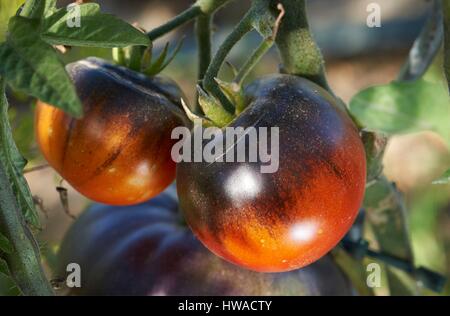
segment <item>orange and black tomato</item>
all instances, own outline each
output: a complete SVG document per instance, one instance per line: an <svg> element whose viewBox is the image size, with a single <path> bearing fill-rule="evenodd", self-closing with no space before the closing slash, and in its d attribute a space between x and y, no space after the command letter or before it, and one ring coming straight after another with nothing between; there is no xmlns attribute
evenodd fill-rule
<svg viewBox="0 0 450 316"><path fill-rule="evenodd" d="M233 127L266 127L279 127L279 169L273 173L262 173L260 168L263 163L260 159L256 162L182 162L177 165L177 187L181 208L190 227L207 248L226 260L249 269L265 272L277 272L291 270L306 266L322 257L338 243L350 228L361 205L365 188L366 172L365 152L358 130L344 111L338 107L336 100L323 89L308 80L289 75L271 75L255 82L246 89L249 104L246 110L229 125ZM233 146L226 148L227 152L236 151L236 140ZM222 133L221 143L226 144L226 133Z"/></svg>
<svg viewBox="0 0 450 316"><path fill-rule="evenodd" d="M73 81L84 108L84 116L80 119L72 118L61 110L39 101L36 110L35 125L38 144L43 154L51 166L78 191L92 200L113 205L128 205L142 202L159 194L175 179L175 165L170 155L172 145L171 132L174 127L188 124L179 104L182 94L177 85L168 79L157 77L149 78L121 67L115 66L96 58L89 58L69 65L67 69Z"/></svg>

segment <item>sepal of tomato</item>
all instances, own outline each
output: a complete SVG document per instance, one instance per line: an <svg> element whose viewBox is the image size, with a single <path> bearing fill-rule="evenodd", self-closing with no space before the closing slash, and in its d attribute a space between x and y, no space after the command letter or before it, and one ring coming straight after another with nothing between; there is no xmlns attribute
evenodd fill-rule
<svg viewBox="0 0 450 316"><path fill-rule="evenodd" d="M180 162L177 166L177 186L181 208L190 227L207 248L219 256L242 267L263 272L277 272L291 270L306 266L322 257L336 245L350 228L362 203L366 179L366 164L364 148L358 130L344 111L340 109L335 99L325 90L308 80L294 76L278 74L269 76L256 81L246 89L246 96L249 106L228 127L256 128L259 150L263 136L260 128L267 128L268 144L272 143L271 128L278 128L279 142L278 169L272 173L263 173L261 167L269 165L259 156L256 162L249 162L247 153L245 162L236 162L239 148L245 141L249 147L248 133L239 139L229 140L226 133L219 134L214 141L220 144L233 144L222 151L227 155L234 155L234 162L227 162L227 157L219 157L213 162ZM204 149L210 140L203 140Z"/></svg>
<svg viewBox="0 0 450 316"><path fill-rule="evenodd" d="M117 207L96 204L82 214L69 230L64 239L59 252L59 277L65 278L67 264L78 263L81 269L81 288L72 288L72 294L87 295L246 295L352 295L352 287L345 276L329 256L306 268L292 272L268 274L255 272L240 268L219 258L206 249L194 236L181 219L174 187L171 187L163 193L150 201L138 205L123 207Z"/></svg>
<svg viewBox="0 0 450 316"><path fill-rule="evenodd" d="M112 205L126 205L140 203L159 194L175 179L175 164L171 158L171 148L174 142L171 138L172 128L189 124L179 104L183 94L176 84L170 80L158 76L150 78L127 69L113 65L96 58L89 58L68 65L67 70L73 81L84 108L84 116L80 119L72 118L61 110L43 102L38 102L35 115L36 136L40 149L51 166L78 191L92 200Z"/></svg>

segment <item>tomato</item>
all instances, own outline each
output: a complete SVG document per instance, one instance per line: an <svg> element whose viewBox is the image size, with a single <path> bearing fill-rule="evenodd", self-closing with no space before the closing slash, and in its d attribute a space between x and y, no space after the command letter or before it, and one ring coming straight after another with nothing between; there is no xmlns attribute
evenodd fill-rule
<svg viewBox="0 0 450 316"><path fill-rule="evenodd" d="M264 174L260 166L266 165L260 156L255 163L246 158L244 162L181 162L177 164L177 186L181 208L189 226L206 247L219 256L242 267L263 272L277 272L297 269L316 261L336 245L350 228L361 205L365 188L366 172L365 152L358 130L346 113L338 107L336 100L323 89L308 80L289 75L271 75L255 82L245 89L249 105L228 127L278 127L279 143L278 171ZM244 138L230 141L225 132L213 139L219 143L232 143L225 151L236 155L239 147L237 142L243 142ZM274 140L268 129L269 143ZM203 140L204 149L210 140Z"/></svg>
<svg viewBox="0 0 450 316"><path fill-rule="evenodd" d="M309 267L297 271L273 274L259 273L240 268L219 258L206 249L193 235L189 228L183 222L179 211L174 186L159 196L143 204L124 207L95 205L82 214L69 230L64 239L59 252L59 276L65 276L68 263L79 263L81 271L81 288L73 288L72 294L79 295L348 295L352 294L352 287L345 276L330 257L325 257Z"/></svg>
<svg viewBox="0 0 450 316"><path fill-rule="evenodd" d="M179 104L182 94L176 84L169 80L159 77L149 78L121 67L115 66L96 58L89 58L69 65L67 69L74 82L78 94L83 104L85 114L82 119L75 119L56 108L42 102L38 102L36 111L35 122L37 139L40 149L51 166L78 191L92 200L113 205L126 205L140 203L160 193L175 179L175 164L171 158L170 152L173 142L170 137L172 129L178 126L187 124L183 111Z"/></svg>

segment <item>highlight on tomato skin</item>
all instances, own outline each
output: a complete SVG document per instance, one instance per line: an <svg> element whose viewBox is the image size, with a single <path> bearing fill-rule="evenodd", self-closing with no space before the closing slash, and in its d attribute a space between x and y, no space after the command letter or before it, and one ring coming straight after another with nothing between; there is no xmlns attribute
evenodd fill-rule
<svg viewBox="0 0 450 316"><path fill-rule="evenodd" d="M89 58L66 66L84 107L84 116L80 119L74 119L55 107L41 102L37 104L35 120L37 140L42 153L52 167L79 192L95 201L115 205L127 205L139 203L154 197L165 189L175 179L175 165L170 154L173 143L170 136L173 128L189 124L179 104L183 93L173 81L160 77L149 78L121 67L115 66L96 58Z"/></svg>
<svg viewBox="0 0 450 316"><path fill-rule="evenodd" d="M334 98L321 88L308 80L288 75L272 75L257 81L249 86L246 91L250 106L229 126L236 127L279 127L279 169L274 173L261 173L262 162L230 162L199 163L181 162L177 164L177 187L181 207L187 222L200 241L215 254L241 267L262 272L279 272L297 269L308 265L322 257L336 245L350 228L362 203L366 177L366 165L364 148L358 131L349 117L338 106ZM225 132L221 141L226 144ZM227 150L236 151L237 145Z"/></svg>
<svg viewBox="0 0 450 316"><path fill-rule="evenodd" d="M83 213L73 224L64 238L58 256L58 277L64 278L67 273L66 268L69 263L79 263L82 274L82 287L72 288L70 294L77 295L216 295L248 296L271 295L353 295L353 289L349 281L330 256L326 256L314 264L300 270L275 274L258 273L237 267L219 258L206 249L194 236L190 230L181 220L174 185L150 201L138 205L122 207L95 204Z"/></svg>

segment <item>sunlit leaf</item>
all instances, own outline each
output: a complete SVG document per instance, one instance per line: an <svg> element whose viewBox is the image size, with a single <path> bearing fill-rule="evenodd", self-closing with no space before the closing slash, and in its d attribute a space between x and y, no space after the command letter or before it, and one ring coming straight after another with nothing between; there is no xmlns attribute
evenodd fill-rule
<svg viewBox="0 0 450 316"><path fill-rule="evenodd" d="M432 182L432 184L446 184L450 182L450 169L447 169L442 176Z"/></svg>
<svg viewBox="0 0 450 316"><path fill-rule="evenodd" d="M439 133L446 141L450 143L450 99L445 87L441 84L428 82L423 80L419 80L411 82L394 82L387 85L372 87L358 93L350 102L350 110L354 117L363 125L366 130L391 134L397 134L424 131L433 131Z"/></svg>
<svg viewBox="0 0 450 316"><path fill-rule="evenodd" d="M8 23L9 19L13 16L24 2L24 0L0 0L0 42L4 41L6 37L7 27L8 29Z"/></svg>
<svg viewBox="0 0 450 316"><path fill-rule="evenodd" d="M408 225L406 209L401 196L395 186L383 177L382 177L366 189L364 204L363 204L366 211L367 217L379 246L380 251L389 255L408 261L412 263L414 259L409 237ZM391 295L417 295L419 290L412 278L398 271L394 267L387 266L389 288Z"/></svg>
<svg viewBox="0 0 450 316"><path fill-rule="evenodd" d="M82 112L81 103L75 91L75 89L63 65L52 47L39 39L37 31L39 25L38 21L28 19L20 17L15 17L11 19L9 27L9 34L7 42L0 46L0 75L5 77L8 83L14 88L60 108L72 115L76 116L80 116Z"/></svg>
<svg viewBox="0 0 450 316"><path fill-rule="evenodd" d="M83 46L104 47L123 47L135 45L148 46L150 42L148 35L122 20L110 14L101 13L99 5L94 3L86 3L70 9L62 8L45 18L42 27L41 36L44 40L53 45ZM79 14L79 19L76 15Z"/></svg>

